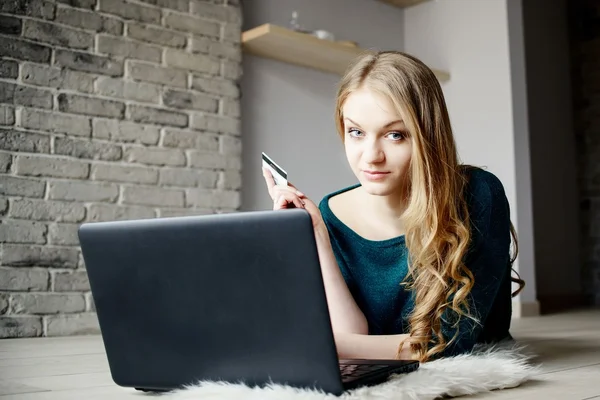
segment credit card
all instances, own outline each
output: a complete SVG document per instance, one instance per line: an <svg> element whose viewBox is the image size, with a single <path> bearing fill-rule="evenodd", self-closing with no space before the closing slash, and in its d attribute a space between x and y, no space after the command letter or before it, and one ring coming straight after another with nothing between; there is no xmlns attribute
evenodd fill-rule
<svg viewBox="0 0 600 400"><path fill-rule="evenodd" d="M268 156L262 151L262 164L263 168L267 168L271 173L277 185L288 186L287 179L288 175L286 171L278 165Z"/></svg>

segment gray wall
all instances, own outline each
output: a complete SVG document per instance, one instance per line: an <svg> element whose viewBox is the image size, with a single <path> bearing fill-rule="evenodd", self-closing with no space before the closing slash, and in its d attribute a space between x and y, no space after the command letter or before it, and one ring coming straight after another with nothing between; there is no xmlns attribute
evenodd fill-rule
<svg viewBox="0 0 600 400"><path fill-rule="evenodd" d="M273 208L261 172L260 153L265 151L288 172L290 181L317 203L327 193L355 182L355 178L348 167L341 142L336 134L333 117L336 89L340 76L244 54L243 66L242 89L243 174L242 209L249 210ZM337 40L352 40L364 47L384 48L401 50L403 46L403 10L372 0L253 0L244 3L244 29L249 29L267 22L288 27L293 10L298 12L300 24L306 29L326 29L335 34Z"/></svg>
<svg viewBox="0 0 600 400"><path fill-rule="evenodd" d="M0 0L0 149L0 337L51 336L97 332L97 321L76 229L83 222L171 216L233 211L240 205L241 140L239 122L239 93L241 13L236 1L230 6L223 0L214 4L193 0L164 0L135 2L112 0L33 2Z"/></svg>
<svg viewBox="0 0 600 400"><path fill-rule="evenodd" d="M523 13L526 56L528 111L530 138L536 273L536 285L542 311L571 306L581 302L582 286L580 268L578 195L574 130L573 121L566 1L523 0Z"/></svg>
<svg viewBox="0 0 600 400"><path fill-rule="evenodd" d="M523 13L521 0L512 0L507 2L507 14L511 76L512 106L514 137L516 200L518 220L515 226L517 230L519 246L518 264L521 277L526 283L523 296L527 302L522 304L521 314L528 315L539 313L539 305L537 301L536 272L533 218L530 145L525 58L525 41L523 31Z"/></svg>

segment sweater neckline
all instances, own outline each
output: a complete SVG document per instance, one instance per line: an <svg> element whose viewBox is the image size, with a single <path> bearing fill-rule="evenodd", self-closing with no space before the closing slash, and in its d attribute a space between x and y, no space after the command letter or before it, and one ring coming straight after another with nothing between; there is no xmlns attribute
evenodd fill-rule
<svg viewBox="0 0 600 400"><path fill-rule="evenodd" d="M321 212L324 213L325 220L329 221L339 230L345 235L350 237L355 241L364 246L373 247L391 247L405 244L405 235L402 235L387 239L381 240L371 240L362 236L352 229L342 221L334 214L329 205L329 200L333 197L361 186L362 184L358 183L331 193L325 196L322 203L322 208Z"/></svg>

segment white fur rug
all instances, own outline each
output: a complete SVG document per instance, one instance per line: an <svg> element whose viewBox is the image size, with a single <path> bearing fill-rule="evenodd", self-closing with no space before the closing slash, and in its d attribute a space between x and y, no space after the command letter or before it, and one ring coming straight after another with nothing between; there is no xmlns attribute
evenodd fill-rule
<svg viewBox="0 0 600 400"><path fill-rule="evenodd" d="M346 400L431 400L446 396L453 397L515 387L528 380L538 371L538 367L529 363L531 355L526 354L523 347L515 345L505 346L479 347L469 354L437 360L422 364L418 370L411 373L393 376L386 382L376 386L359 388L347 392L339 397L313 390L303 390L274 384L261 388L252 388L244 385L219 382L201 382L195 385L160 395L169 400L329 400L337 399Z"/></svg>

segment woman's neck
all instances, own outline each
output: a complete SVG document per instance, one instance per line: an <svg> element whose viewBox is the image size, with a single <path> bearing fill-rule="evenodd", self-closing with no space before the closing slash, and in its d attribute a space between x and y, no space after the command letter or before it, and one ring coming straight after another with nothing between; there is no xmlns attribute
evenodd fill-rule
<svg viewBox="0 0 600 400"><path fill-rule="evenodd" d="M369 210L367 214L371 218L385 226L392 227L400 232L404 232L402 217L406 209L407 205L406 197L401 193L385 196L372 195L362 190L362 196L366 206L365 208Z"/></svg>

